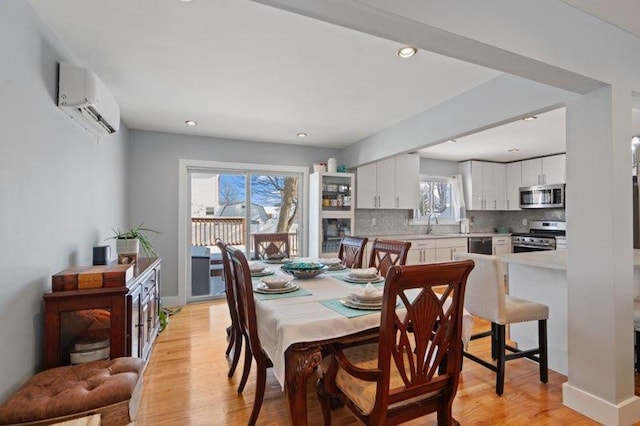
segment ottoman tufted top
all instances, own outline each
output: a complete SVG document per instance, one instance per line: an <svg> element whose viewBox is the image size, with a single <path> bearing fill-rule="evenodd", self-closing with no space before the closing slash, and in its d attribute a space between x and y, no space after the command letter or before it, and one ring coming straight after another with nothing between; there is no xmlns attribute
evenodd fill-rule
<svg viewBox="0 0 640 426"><path fill-rule="evenodd" d="M27 422L59 417L107 406L130 399L143 369L143 360L138 358L124 357L111 360L97 361L84 364L60 367L44 371L33 376L0 407L0 425Z"/></svg>

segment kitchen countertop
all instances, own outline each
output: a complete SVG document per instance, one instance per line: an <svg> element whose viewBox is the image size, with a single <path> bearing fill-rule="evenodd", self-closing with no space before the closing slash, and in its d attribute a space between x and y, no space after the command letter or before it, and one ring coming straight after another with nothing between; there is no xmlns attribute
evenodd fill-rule
<svg viewBox="0 0 640 426"><path fill-rule="evenodd" d="M377 238L395 240L411 240L434 239L457 238L484 237L490 237L511 236L511 233L482 232L475 233L464 234L460 233L440 234L413 234L391 235L365 235L371 240Z"/></svg>
<svg viewBox="0 0 640 426"><path fill-rule="evenodd" d="M551 269L562 270L566 270L566 250L549 250L547 251L530 252L505 254L499 256L504 262ZM640 267L640 250L636 249L634 251L634 268L639 269Z"/></svg>

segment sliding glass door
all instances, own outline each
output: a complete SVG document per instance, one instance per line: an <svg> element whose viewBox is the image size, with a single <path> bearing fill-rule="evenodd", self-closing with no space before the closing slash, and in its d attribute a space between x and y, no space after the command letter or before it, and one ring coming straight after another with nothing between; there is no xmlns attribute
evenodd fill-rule
<svg viewBox="0 0 640 426"><path fill-rule="evenodd" d="M250 260L254 254L253 235L257 233L288 233L292 256L301 255L301 220L300 201L302 179L300 173L293 173L253 170L238 170L218 168L189 170L191 191L191 255L192 280L186 301L196 301L224 297L224 282L222 278L222 268L219 250L215 245L217 239L243 250Z"/></svg>

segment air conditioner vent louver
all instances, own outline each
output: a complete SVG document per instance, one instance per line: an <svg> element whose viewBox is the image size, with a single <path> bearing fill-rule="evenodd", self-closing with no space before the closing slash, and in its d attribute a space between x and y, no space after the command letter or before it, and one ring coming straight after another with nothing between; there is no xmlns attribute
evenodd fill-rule
<svg viewBox="0 0 640 426"><path fill-rule="evenodd" d="M117 132L119 128L120 115L119 106L109 91L94 73L84 68L60 62L58 97L58 106L73 118L80 125L91 132L101 135L109 134Z"/></svg>

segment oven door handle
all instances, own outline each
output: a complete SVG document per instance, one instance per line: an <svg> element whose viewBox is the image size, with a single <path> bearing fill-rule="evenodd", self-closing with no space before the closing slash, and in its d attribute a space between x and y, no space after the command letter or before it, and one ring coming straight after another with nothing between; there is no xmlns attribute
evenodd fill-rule
<svg viewBox="0 0 640 426"><path fill-rule="evenodd" d="M513 247L530 248L545 250L553 250L556 248L551 245L532 245L517 243L513 243L512 245Z"/></svg>

